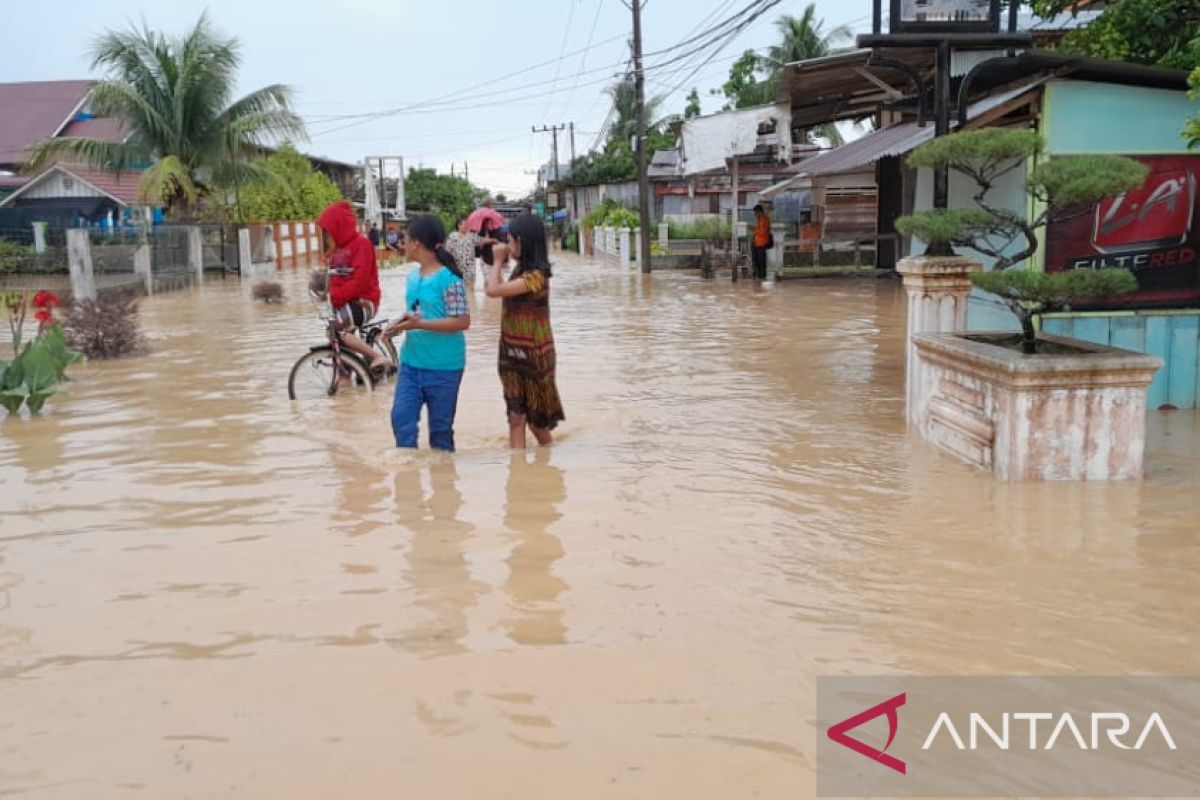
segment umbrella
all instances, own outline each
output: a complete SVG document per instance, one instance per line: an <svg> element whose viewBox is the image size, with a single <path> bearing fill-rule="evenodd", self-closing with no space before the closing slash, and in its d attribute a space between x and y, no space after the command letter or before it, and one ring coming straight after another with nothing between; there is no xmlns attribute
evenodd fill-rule
<svg viewBox="0 0 1200 800"><path fill-rule="evenodd" d="M506 219L494 209L485 205L484 207L478 208L469 215L466 222L468 230L474 232L480 232L484 226L485 221L490 224L490 228L494 231L502 226L506 224Z"/></svg>

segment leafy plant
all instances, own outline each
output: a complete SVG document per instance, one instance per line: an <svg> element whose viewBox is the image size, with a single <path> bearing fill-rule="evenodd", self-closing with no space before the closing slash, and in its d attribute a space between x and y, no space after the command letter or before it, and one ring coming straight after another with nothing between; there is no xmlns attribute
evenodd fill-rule
<svg viewBox="0 0 1200 800"><path fill-rule="evenodd" d="M81 350L88 358L103 359L112 359L140 352L143 346L136 293L126 291L105 293L96 300L76 303L69 310L65 324L67 337L70 345Z"/></svg>
<svg viewBox="0 0 1200 800"><path fill-rule="evenodd" d="M1200 114L1188 120L1182 135L1188 140L1188 145L1190 149L1200 148ZM1189 83L1191 88L1190 97L1194 100L1200 99L1200 65L1189 75ZM1200 47L1200 39L1197 46Z"/></svg>
<svg viewBox="0 0 1200 800"><path fill-rule="evenodd" d="M1090 274L1050 273L1008 269L1033 257L1039 246L1038 231L1051 223L1086 214L1102 199L1122 194L1143 183L1148 169L1130 158L1104 155L1055 157L1041 162L1029 173L1024 190L1044 209L1034 218L994 205L987 195L1000 178L1022 167L1043 152L1043 142L1034 131L990 128L943 136L919 146L908 159L909 166L935 169L942 167L967 175L976 185L973 210L938 210L921 212L896 220L897 231L924 239L928 255L950 255L956 245L968 247L995 259L994 272L971 275L975 286L1001 296L1021 324L1024 352L1037 352L1036 326L1041 314L1067 307L1073 300L1108 297L1136 291L1137 281L1129 270L1105 269Z"/></svg>
<svg viewBox="0 0 1200 800"><path fill-rule="evenodd" d="M731 238L732 230L729 224L717 219L704 219L689 223L668 222L669 239L678 239L705 240L712 242L728 242Z"/></svg>
<svg viewBox="0 0 1200 800"><path fill-rule="evenodd" d="M9 273L17 271L34 255L33 248L5 239L0 239L0 273Z"/></svg>
<svg viewBox="0 0 1200 800"><path fill-rule="evenodd" d="M82 359L81 354L68 349L62 329L55 321L53 309L59 305L59 298L51 292L40 291L34 296L35 316L39 323L38 333L33 340L22 345L22 330L30 302L27 291L5 297L13 339L14 360L8 361L0 360L0 406L15 415L23 404L27 406L31 413L38 413L50 397L62 393L61 384L67 380L66 368Z"/></svg>
<svg viewBox="0 0 1200 800"><path fill-rule="evenodd" d="M1063 50L1104 59L1165 66L1190 70L1200 65L1200 48L1195 44L1200 37L1200 6L1192 0L1110 0L1103 4L1102 15L1088 25L1069 32L1058 47ZM1077 0L1033 0L1032 5L1036 13L1043 17L1076 10L1082 6Z"/></svg>

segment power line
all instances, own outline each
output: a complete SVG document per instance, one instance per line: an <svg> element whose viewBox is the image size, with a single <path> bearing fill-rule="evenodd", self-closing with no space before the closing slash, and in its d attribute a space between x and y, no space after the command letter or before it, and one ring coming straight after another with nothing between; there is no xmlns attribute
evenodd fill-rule
<svg viewBox="0 0 1200 800"><path fill-rule="evenodd" d="M575 8L575 0L569 0L569 13L560 48L559 57L555 64L555 71L552 86L556 85L559 78L566 48L574 16ZM544 118L549 115L550 107L553 101L551 95L547 100L546 108L543 113Z"/></svg>
<svg viewBox="0 0 1200 800"><path fill-rule="evenodd" d="M567 99L564 103L564 109L569 106L586 67L587 59L587 54L594 36L604 5L604 0L597 0L597 6L596 11L588 38L588 43L585 47L581 59L580 68L576 76L569 95Z"/></svg>

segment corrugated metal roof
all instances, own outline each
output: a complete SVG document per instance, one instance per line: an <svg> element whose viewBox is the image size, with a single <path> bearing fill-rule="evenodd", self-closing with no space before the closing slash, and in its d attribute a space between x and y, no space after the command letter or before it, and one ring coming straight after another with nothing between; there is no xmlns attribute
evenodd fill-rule
<svg viewBox="0 0 1200 800"><path fill-rule="evenodd" d="M853 172L866 168L883 158L905 155L921 144L933 138L935 131L931 121L921 128L913 121L883 129L804 161L795 167L796 176L775 184L764 191L763 195L769 198L802 182L802 179L824 175ZM1017 88L990 96L971 105L968 111L968 119L975 119L1015 99L1040 87L1047 79L1043 78Z"/></svg>
<svg viewBox="0 0 1200 800"><path fill-rule="evenodd" d="M82 103L93 85L91 80L0 83L0 164L19 164L24 161L27 148L36 141L56 135Z"/></svg>

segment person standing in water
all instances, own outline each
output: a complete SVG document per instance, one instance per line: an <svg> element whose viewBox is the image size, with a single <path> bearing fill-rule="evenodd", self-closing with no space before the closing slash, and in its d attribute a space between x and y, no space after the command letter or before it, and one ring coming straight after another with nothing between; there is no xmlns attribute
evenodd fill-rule
<svg viewBox="0 0 1200 800"><path fill-rule="evenodd" d="M416 217L410 225L406 237L406 255L418 264L409 274L406 290L406 314L386 329L385 335L406 334L400 353L400 367L391 417L396 446L402 448L417 448L421 409L427 407L430 448L452 452L455 448L454 427L459 390L465 366L465 332L470 326L470 315L464 282L454 257L445 247L446 234L441 223L435 216Z"/></svg>
<svg viewBox="0 0 1200 800"><path fill-rule="evenodd" d="M515 449L526 448L526 426L531 430L539 444L545 446L552 443L552 431L565 417L556 384L556 353L550 318L549 293L551 269L544 225L539 218L526 214L515 218L508 224L508 245L496 245L493 263L487 268L485 288L487 296L503 298L498 366L508 417L510 446ZM504 279L503 271L510 258L516 260L517 265L509 281Z"/></svg>
<svg viewBox="0 0 1200 800"><path fill-rule="evenodd" d="M446 248L455 258L466 283L474 286L476 269L475 264L476 236L467 229L466 218L464 217L459 219L456 225L456 230L450 233L447 239Z"/></svg>
<svg viewBox="0 0 1200 800"><path fill-rule="evenodd" d="M756 222L753 235L751 251L752 257L753 274L756 279L765 280L767 276L767 252L773 244L773 235L771 229L771 222L762 204L754 205L755 218Z"/></svg>

